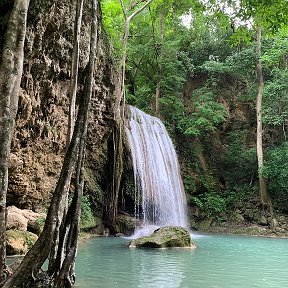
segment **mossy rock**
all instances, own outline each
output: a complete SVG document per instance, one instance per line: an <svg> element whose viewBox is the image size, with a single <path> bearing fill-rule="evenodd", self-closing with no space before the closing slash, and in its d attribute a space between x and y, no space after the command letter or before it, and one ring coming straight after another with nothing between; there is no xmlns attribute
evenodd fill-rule
<svg viewBox="0 0 288 288"><path fill-rule="evenodd" d="M103 235L104 233L104 226L102 222L102 219L98 217L95 217L95 223L93 227L86 227L82 228L81 226L80 235L81 237L85 237L93 235Z"/></svg>
<svg viewBox="0 0 288 288"><path fill-rule="evenodd" d="M136 224L136 219L133 217L126 215L121 215L118 217L118 221L117 230L121 233L125 235L130 235L134 232Z"/></svg>
<svg viewBox="0 0 288 288"><path fill-rule="evenodd" d="M27 231L28 230L30 232L39 236L43 230L45 223L46 218L43 216L37 219L35 220L37 221L28 221Z"/></svg>
<svg viewBox="0 0 288 288"><path fill-rule="evenodd" d="M137 247L160 248L182 247L189 248L195 248L196 246L191 239L190 232L186 229L181 227L171 226L162 227L154 231L152 235L139 238L131 241L129 245L132 248Z"/></svg>
<svg viewBox="0 0 288 288"><path fill-rule="evenodd" d="M97 176L95 175L93 170L88 168L85 168L84 171L85 185L87 190L90 191L90 195L93 195L93 201L94 201L102 205L103 205L104 197L104 193L101 188L97 180Z"/></svg>
<svg viewBox="0 0 288 288"><path fill-rule="evenodd" d="M27 231L13 230L7 230L6 233L6 247L7 255L19 255L26 254L28 251L36 241L39 237L33 233Z"/></svg>
<svg viewBox="0 0 288 288"><path fill-rule="evenodd" d="M198 229L201 231L209 231L210 228L212 224L212 220L213 219L210 218L206 219L198 223Z"/></svg>

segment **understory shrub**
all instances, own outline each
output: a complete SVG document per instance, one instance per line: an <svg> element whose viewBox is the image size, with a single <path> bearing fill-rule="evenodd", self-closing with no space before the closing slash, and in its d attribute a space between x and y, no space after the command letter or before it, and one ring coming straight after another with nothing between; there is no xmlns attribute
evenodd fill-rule
<svg viewBox="0 0 288 288"><path fill-rule="evenodd" d="M95 225L95 218L92 211L91 204L89 200L89 196L88 195L84 195L82 198L81 215L80 220L80 224L81 228L86 228L91 227Z"/></svg>

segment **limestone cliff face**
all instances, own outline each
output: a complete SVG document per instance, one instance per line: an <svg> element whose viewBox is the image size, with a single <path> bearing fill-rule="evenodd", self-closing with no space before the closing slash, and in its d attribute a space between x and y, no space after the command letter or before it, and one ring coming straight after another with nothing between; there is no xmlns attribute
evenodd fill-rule
<svg viewBox="0 0 288 288"><path fill-rule="evenodd" d="M30 0L30 4L27 27L27 32L25 48L25 58L15 135L13 139L7 205L13 204L21 208L37 209L48 203L50 194L54 189L60 170L63 158L66 138L68 109L69 104L68 91L70 80L70 72L75 12L75 1ZM89 128L88 153L89 165L93 173L99 166L99 149L107 139L113 124L113 117L112 112L114 84L114 73L112 64L107 52L108 48L104 40L104 32L102 31L99 36L95 88L92 104L90 124ZM79 85L77 101L81 101L81 95L84 81L83 73L89 57L90 6L88 2L84 6L80 62ZM2 42L5 27L5 18L8 14L11 6L7 0L7 5L2 4L0 16L0 38Z"/></svg>

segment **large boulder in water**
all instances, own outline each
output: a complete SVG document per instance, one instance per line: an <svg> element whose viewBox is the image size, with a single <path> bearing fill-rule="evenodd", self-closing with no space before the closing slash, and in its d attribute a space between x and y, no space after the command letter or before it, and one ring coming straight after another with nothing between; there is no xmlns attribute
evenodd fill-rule
<svg viewBox="0 0 288 288"><path fill-rule="evenodd" d="M196 246L191 239L190 232L186 229L181 227L173 226L169 226L163 227L156 229L153 234L149 236L145 236L131 241L129 245L130 248L138 247L161 248L180 247L191 248L195 248Z"/></svg>

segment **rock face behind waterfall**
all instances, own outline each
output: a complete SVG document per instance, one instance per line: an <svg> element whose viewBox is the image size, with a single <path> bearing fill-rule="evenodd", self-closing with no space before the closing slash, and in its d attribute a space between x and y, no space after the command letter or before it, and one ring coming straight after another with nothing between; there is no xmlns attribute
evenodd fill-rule
<svg viewBox="0 0 288 288"><path fill-rule="evenodd" d="M131 241L129 245L130 248L140 247L155 248L165 248L176 247L195 248L195 245L191 239L190 234L187 229L181 227L171 226L166 227L162 227L154 231L152 235L139 238Z"/></svg>

